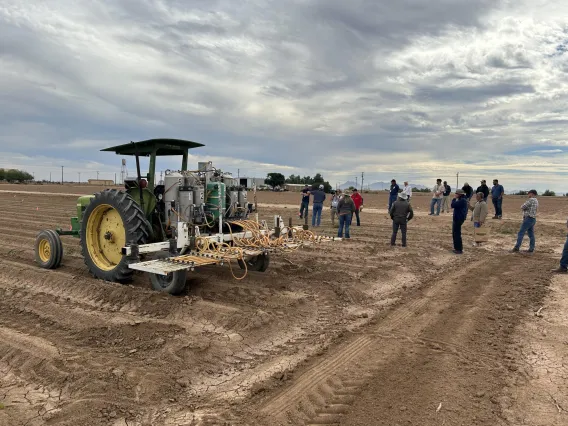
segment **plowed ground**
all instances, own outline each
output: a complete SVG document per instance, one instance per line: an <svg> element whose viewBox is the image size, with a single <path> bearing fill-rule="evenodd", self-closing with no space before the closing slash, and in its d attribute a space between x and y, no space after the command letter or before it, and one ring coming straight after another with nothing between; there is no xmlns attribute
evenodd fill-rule
<svg viewBox="0 0 568 426"><path fill-rule="evenodd" d="M517 398L536 376L539 355L550 362L552 349L562 370L568 349L560 327L549 332L558 344L535 347L530 327L544 318L533 314L548 303L549 269L556 266L566 230L561 218L568 210L568 201L541 199L543 213L537 225L537 253L532 256L508 254L519 224L518 199L505 205L506 220L493 224L491 242L481 248L472 248L469 222L464 225L466 252L461 258L451 254L451 225L449 216L429 217L423 213L429 198L417 203L418 216L410 225L408 249L389 247L390 221L380 207L385 200L377 200L377 210L363 214L363 226L353 228L351 241L330 243L273 258L266 273L250 273L245 280L236 281L227 267L204 267L191 274L186 295L174 297L150 291L147 276L139 274L131 286L93 280L86 271L77 239L63 236L65 255L62 267L55 271L41 270L34 262L34 239L39 230L68 224L75 207L75 196L0 192L0 425L218 425L331 424L358 425L521 424L534 408ZM552 394L554 401L543 397L537 417L545 424L566 424L567 389L561 380L551 389L541 380L542 395ZM269 220L272 214L295 215L297 210L284 206L292 201L271 193L260 216ZM318 233L333 235L327 209ZM555 286L562 286L564 277L558 277ZM566 376L557 370L556 379Z"/></svg>

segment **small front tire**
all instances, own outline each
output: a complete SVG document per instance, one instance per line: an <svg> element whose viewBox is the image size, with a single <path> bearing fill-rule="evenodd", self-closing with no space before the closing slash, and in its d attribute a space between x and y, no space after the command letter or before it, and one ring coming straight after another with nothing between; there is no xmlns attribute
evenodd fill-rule
<svg viewBox="0 0 568 426"><path fill-rule="evenodd" d="M244 261L240 259L238 261L239 266L243 271L245 268L245 261L246 263L246 269L249 271L261 272L265 272L269 265L269 254L262 254L257 256L254 256Z"/></svg>
<svg viewBox="0 0 568 426"><path fill-rule="evenodd" d="M187 270L178 270L180 271L175 271L164 276L164 275L150 273L150 280L152 288L156 291L170 293L168 294L177 295L183 292L186 288ZM157 259L161 259L169 257L166 253L159 253L156 257Z"/></svg>
<svg viewBox="0 0 568 426"><path fill-rule="evenodd" d="M63 255L63 246L59 234L52 230L44 230L39 233L35 242L35 260L41 268L48 269L55 269L59 267L62 261Z"/></svg>

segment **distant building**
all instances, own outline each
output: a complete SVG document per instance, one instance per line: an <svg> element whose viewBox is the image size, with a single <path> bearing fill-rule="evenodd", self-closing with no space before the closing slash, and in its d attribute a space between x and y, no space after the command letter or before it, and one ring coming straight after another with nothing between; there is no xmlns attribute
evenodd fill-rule
<svg viewBox="0 0 568 426"><path fill-rule="evenodd" d="M296 192L301 192L301 191L305 186L305 184L285 184L284 187L284 189L289 191Z"/></svg>
<svg viewBox="0 0 568 426"><path fill-rule="evenodd" d="M91 185L106 186L110 186L114 185L114 181L113 180L97 179L88 179L88 184Z"/></svg>
<svg viewBox="0 0 568 426"><path fill-rule="evenodd" d="M247 188L253 188L256 184L257 188L265 185L265 179L263 178L240 177L235 179L239 181L239 186L243 186Z"/></svg>

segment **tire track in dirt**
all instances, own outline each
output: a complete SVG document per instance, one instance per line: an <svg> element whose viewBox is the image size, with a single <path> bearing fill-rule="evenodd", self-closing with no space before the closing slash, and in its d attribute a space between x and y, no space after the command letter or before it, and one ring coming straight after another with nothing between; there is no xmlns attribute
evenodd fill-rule
<svg viewBox="0 0 568 426"><path fill-rule="evenodd" d="M466 302L466 306L484 306L489 295L480 285L464 299L460 292L464 287L454 285L474 267L470 266L467 270L461 270L438 280L425 291L419 291L420 297L402 305L384 318L377 326L365 331L363 335L352 339L347 344L301 374L293 384L279 394L257 407L266 417L278 420L282 424L339 424L343 415L350 410L349 404L344 404L348 400L354 401L370 374L382 365L386 366L396 361L405 346L424 347L426 351L442 351L466 358L467 362L478 364L480 368L494 367L502 364L498 358L475 350L465 350L465 346L433 339L421 339L420 335L425 330L434 326L440 319L439 311L443 311L451 300L459 298L461 303ZM393 341L377 341L377 333L388 333L401 335ZM454 327L462 323L457 317L454 321L445 319L451 334L456 332ZM372 362L367 361L373 358L370 354L383 354ZM477 315L477 308L471 308L471 316ZM468 329L460 332L467 336L472 332ZM499 285L495 279L492 284L493 290Z"/></svg>

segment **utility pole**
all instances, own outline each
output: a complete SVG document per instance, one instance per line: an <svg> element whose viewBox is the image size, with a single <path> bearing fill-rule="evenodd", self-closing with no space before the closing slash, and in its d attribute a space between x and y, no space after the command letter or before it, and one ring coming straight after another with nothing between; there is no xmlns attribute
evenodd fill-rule
<svg viewBox="0 0 568 426"><path fill-rule="evenodd" d="M115 172L114 184L116 185L117 183L116 178L116 174Z"/></svg>
<svg viewBox="0 0 568 426"><path fill-rule="evenodd" d="M99 171L95 172L97 173L97 181L99 178Z"/></svg>
<svg viewBox="0 0 568 426"><path fill-rule="evenodd" d="M240 178L240 169L238 169L238 178Z"/></svg>
<svg viewBox="0 0 568 426"><path fill-rule="evenodd" d="M364 187L363 182L364 184L364 172L362 172L361 175L361 192L363 192Z"/></svg>
<svg viewBox="0 0 568 426"><path fill-rule="evenodd" d="M52 174L50 171L50 179L49 180L51 184L52 181Z"/></svg>
<svg viewBox="0 0 568 426"><path fill-rule="evenodd" d="M358 186L358 178L356 175L355 179L356 183L355 188L359 187Z"/></svg>
<svg viewBox="0 0 568 426"><path fill-rule="evenodd" d="M79 184L81 183L81 172L78 172Z"/></svg>
<svg viewBox="0 0 568 426"><path fill-rule="evenodd" d="M64 166L61 166L61 183L63 186L64 176Z"/></svg>
<svg viewBox="0 0 568 426"><path fill-rule="evenodd" d="M459 187L459 172L457 172L456 175L456 191Z"/></svg>

